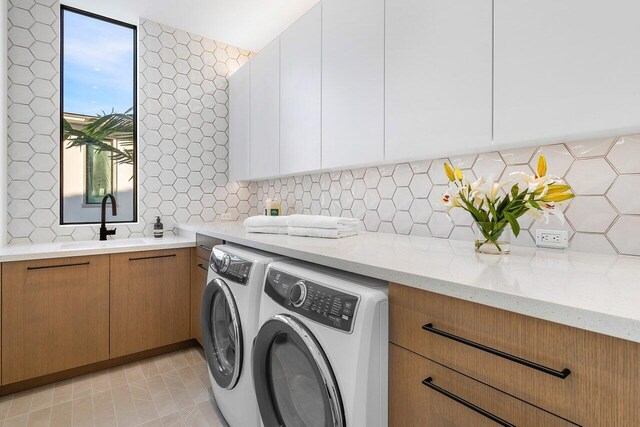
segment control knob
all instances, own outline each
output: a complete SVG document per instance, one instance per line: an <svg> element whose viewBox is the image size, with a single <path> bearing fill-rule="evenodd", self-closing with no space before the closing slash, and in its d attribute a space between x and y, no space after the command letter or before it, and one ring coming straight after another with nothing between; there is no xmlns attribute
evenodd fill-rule
<svg viewBox="0 0 640 427"><path fill-rule="evenodd" d="M303 305L306 298L307 290L305 283L302 281L297 281L293 286L290 292L289 296L289 300L292 305L297 308Z"/></svg>

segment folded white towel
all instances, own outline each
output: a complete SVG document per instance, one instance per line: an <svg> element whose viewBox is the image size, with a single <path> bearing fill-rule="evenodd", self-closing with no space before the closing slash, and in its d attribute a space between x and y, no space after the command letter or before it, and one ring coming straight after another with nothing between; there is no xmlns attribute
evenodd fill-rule
<svg viewBox="0 0 640 427"><path fill-rule="evenodd" d="M292 215L287 218L289 218L288 225L291 227L310 228L331 229L336 229L340 226L349 226L357 228L361 220L355 218L335 217L315 215Z"/></svg>
<svg viewBox="0 0 640 427"><path fill-rule="evenodd" d="M258 215L245 219L244 224L245 227L270 227L274 226L279 227L288 227L288 216L274 216Z"/></svg>
<svg viewBox="0 0 640 427"><path fill-rule="evenodd" d="M335 239L352 236L358 234L357 227L349 226L343 226L335 228L324 228L302 227L290 227L288 229L288 234L292 236L314 237Z"/></svg>
<svg viewBox="0 0 640 427"><path fill-rule="evenodd" d="M246 232L251 233L277 234L288 234L288 227L284 226L257 226L253 227L246 227Z"/></svg>

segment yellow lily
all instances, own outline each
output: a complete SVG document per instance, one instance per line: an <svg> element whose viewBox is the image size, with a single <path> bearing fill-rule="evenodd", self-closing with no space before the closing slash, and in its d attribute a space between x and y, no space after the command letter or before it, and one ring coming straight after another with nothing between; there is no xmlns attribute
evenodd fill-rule
<svg viewBox="0 0 640 427"><path fill-rule="evenodd" d="M556 203L568 200L574 197L575 197L573 193L565 192L561 192L557 193L548 194L550 193L548 193L540 199L544 202L556 202Z"/></svg>
<svg viewBox="0 0 640 427"><path fill-rule="evenodd" d="M453 169L449 164L445 162L444 165L444 167L446 175L451 182L455 181L455 173Z"/></svg>
<svg viewBox="0 0 640 427"><path fill-rule="evenodd" d="M547 166L545 157L541 154L538 160L537 169L538 177L542 177L546 175L547 170Z"/></svg>
<svg viewBox="0 0 640 427"><path fill-rule="evenodd" d="M464 180L463 179L463 174L461 170L457 167L456 166L454 173L455 171L455 177L460 181Z"/></svg>
<svg viewBox="0 0 640 427"><path fill-rule="evenodd" d="M568 191L572 188L568 185L564 184L553 184L548 187L547 195L552 194L554 194L563 193Z"/></svg>

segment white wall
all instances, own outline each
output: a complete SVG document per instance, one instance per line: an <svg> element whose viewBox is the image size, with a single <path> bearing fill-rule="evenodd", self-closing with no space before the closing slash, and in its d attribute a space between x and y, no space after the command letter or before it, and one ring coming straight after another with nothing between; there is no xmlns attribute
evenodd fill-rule
<svg viewBox="0 0 640 427"><path fill-rule="evenodd" d="M0 0L0 84L2 96L0 96L0 244L5 244L7 239L6 227L7 221L7 123L7 95L7 29L8 25L7 18L8 5L6 0Z"/></svg>

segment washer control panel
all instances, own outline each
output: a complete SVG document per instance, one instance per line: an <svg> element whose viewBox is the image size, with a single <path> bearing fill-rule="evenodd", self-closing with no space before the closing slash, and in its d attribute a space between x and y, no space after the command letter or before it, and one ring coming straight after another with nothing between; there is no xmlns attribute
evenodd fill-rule
<svg viewBox="0 0 640 427"><path fill-rule="evenodd" d="M324 325L346 332L351 332L356 313L359 297L285 273L276 269L269 269L265 282L265 293L271 297L277 303L291 311Z"/></svg>
<svg viewBox="0 0 640 427"><path fill-rule="evenodd" d="M211 254L210 265L211 269L220 276L242 285L246 285L253 262L250 261L237 256L214 247Z"/></svg>

